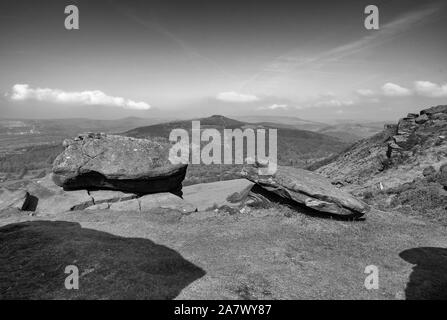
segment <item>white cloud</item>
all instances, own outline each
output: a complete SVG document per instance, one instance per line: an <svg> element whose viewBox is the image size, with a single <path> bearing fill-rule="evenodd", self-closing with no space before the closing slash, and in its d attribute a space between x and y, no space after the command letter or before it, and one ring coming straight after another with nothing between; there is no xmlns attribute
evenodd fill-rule
<svg viewBox="0 0 447 320"><path fill-rule="evenodd" d="M282 110L288 109L288 105L284 104L275 104L265 107L261 107L257 109L261 110L269 110L284 109Z"/></svg>
<svg viewBox="0 0 447 320"><path fill-rule="evenodd" d="M101 105L119 107L126 109L147 110L151 108L150 105L145 102L138 102L120 97L116 97L107 95L103 92L98 90L75 92L68 92L57 89L43 88L32 88L26 84L15 84L12 89L11 99L16 101L27 100L33 100L56 103L89 105Z"/></svg>
<svg viewBox="0 0 447 320"><path fill-rule="evenodd" d="M228 92L224 92L220 93L216 96L216 99L223 101L230 102L235 102L239 103L239 102L243 103L248 102L254 102L259 100L259 98L254 95L247 94L243 94L232 91Z"/></svg>
<svg viewBox="0 0 447 320"><path fill-rule="evenodd" d="M412 91L409 89L400 86L396 84L390 82L385 84L382 87L382 91L385 96L395 97L399 97L408 96L412 95Z"/></svg>
<svg viewBox="0 0 447 320"><path fill-rule="evenodd" d="M415 89L418 94L423 96L437 98L443 97L447 97L447 83L441 85L427 81L416 81L415 84Z"/></svg>
<svg viewBox="0 0 447 320"><path fill-rule="evenodd" d="M346 100L330 99L332 100L321 101L314 104L315 107L337 107L350 106L354 104L355 103L351 100Z"/></svg>
<svg viewBox="0 0 447 320"><path fill-rule="evenodd" d="M371 97L375 95L375 92L373 90L367 89L360 89L356 91L357 94L364 97Z"/></svg>

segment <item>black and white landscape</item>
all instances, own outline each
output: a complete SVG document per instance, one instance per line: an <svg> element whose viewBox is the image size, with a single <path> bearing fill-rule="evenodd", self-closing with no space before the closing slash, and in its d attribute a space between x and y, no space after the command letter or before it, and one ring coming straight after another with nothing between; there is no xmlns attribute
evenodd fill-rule
<svg viewBox="0 0 447 320"><path fill-rule="evenodd" d="M156 1L118 0L100 1L2 0L0 10L0 299L135 299L256 300L335 299L396 300L447 299L447 42L447 4L443 1L263 1ZM173 162L173 152L187 138L184 162ZM260 150L271 157L267 162L259 157ZM257 138L266 132L265 147ZM251 154L250 131L256 141ZM263 173L273 162L276 171Z"/></svg>

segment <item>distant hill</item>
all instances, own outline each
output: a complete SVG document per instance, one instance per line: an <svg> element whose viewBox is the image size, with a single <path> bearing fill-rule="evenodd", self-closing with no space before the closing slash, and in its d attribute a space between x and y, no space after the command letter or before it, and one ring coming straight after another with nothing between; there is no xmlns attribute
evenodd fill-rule
<svg viewBox="0 0 447 320"><path fill-rule="evenodd" d="M336 137L346 142L351 143L361 139L370 137L382 131L385 123L383 122L360 123L356 122L347 122L343 123L339 123L321 128L317 132Z"/></svg>
<svg viewBox="0 0 447 320"><path fill-rule="evenodd" d="M98 120L82 118L29 120L30 119L0 119L0 181L7 180L13 180L18 177L23 170L36 174L31 170L37 170L43 172L42 170L49 170L56 155L62 151L62 141L67 138L72 138L83 132L98 132L115 133L124 131L136 127L166 121L168 119L156 118L147 119L145 118L129 117L127 118L112 120Z"/></svg>
<svg viewBox="0 0 447 320"><path fill-rule="evenodd" d="M259 115L250 115L248 116L235 116L235 119L245 122L252 123L263 123L267 125L276 126L283 128L296 129L313 131L317 131L328 126L328 124L312 121L302 119L297 117L281 116Z"/></svg>
<svg viewBox="0 0 447 320"><path fill-rule="evenodd" d="M320 133L337 138L347 143L352 143L361 139L369 137L379 132L383 129L384 122L357 122L353 120L348 120L330 124L302 119L297 117L279 116L253 115L255 116L246 116L234 117L238 120L253 123L262 124L273 127L288 129L295 129L306 130Z"/></svg>
<svg viewBox="0 0 447 320"><path fill-rule="evenodd" d="M278 161L280 165L286 165L300 167L304 167L309 164L314 162L337 154L349 146L349 144L334 137L319 133L303 130L287 128L282 128L277 126L264 123L249 123L217 115L211 117L195 119L200 121L201 125L201 129L214 128L218 130L222 133L224 129L248 128L259 129L278 129ZM185 184L201 182L207 182L231 179L236 177L240 170L239 166L230 165L189 165L187 177ZM177 121L146 126L137 128L124 132L123 135L139 138L154 138L161 139L167 142L171 131L176 128L181 128L191 132L191 120L185 121Z"/></svg>
<svg viewBox="0 0 447 320"><path fill-rule="evenodd" d="M303 130L287 128L278 128L274 125L262 123L250 123L236 120L219 115L215 115L210 117L194 119L200 121L201 129L214 128L220 131L224 129L234 129L238 128L243 129L247 128L260 129L278 129L278 154L283 161L290 163L290 161L297 162L328 156L339 152L349 145L338 139L324 134ZM171 131L176 128L180 128L191 131L191 120L184 120L158 124L136 128L123 133L124 135L139 138L165 138L167 141Z"/></svg>
<svg viewBox="0 0 447 320"><path fill-rule="evenodd" d="M136 127L158 123L170 120L163 118L149 118L151 119L132 117L113 120L99 120L83 118L55 119L0 119L0 155L9 153L13 149L22 148L26 148L30 146L46 144L60 144L66 138L70 138L84 132L100 132L113 133L122 132Z"/></svg>

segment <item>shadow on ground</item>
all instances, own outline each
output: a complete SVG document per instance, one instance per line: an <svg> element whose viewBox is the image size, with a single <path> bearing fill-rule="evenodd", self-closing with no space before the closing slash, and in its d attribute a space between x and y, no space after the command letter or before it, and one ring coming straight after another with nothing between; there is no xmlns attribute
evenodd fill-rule
<svg viewBox="0 0 447 320"><path fill-rule="evenodd" d="M432 247L422 247L405 250L398 255L406 261L415 265L411 274L405 290L407 300L422 300L426 299L439 300L443 300L447 299L447 249Z"/></svg>
<svg viewBox="0 0 447 320"><path fill-rule="evenodd" d="M7 225L0 228L0 299L173 299L189 284L206 274L202 269L187 261L176 251L143 238L126 238L95 230L82 228L78 223L59 221L32 221ZM67 276L64 272L67 265L76 265L79 270L79 290L66 290L64 283Z"/></svg>

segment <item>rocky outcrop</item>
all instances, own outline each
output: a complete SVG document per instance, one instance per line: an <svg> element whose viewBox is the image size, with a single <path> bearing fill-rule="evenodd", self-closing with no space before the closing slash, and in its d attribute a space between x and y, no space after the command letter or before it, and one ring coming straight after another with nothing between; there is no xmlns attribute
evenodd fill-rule
<svg viewBox="0 0 447 320"><path fill-rule="evenodd" d="M168 161L169 145L145 139L138 139L114 135L88 133L81 135L71 140L64 140L65 150L56 158L53 164L53 181L66 190L89 189L106 189L141 194L146 194L160 192L171 192L181 195L182 182L185 176L187 165L173 165Z"/></svg>
<svg viewBox="0 0 447 320"><path fill-rule="evenodd" d="M404 205L407 212L412 208L419 213L422 203L426 207L430 206L432 212L444 211L447 204L447 195L445 185L445 169L447 165L447 105L441 105L422 110L419 114L411 113L398 121L397 125L387 125L384 131L370 138L360 141L334 159L331 163L317 169L316 172L328 177L335 184L340 186L358 196L366 196L371 204L376 204L386 210Z"/></svg>
<svg viewBox="0 0 447 320"><path fill-rule="evenodd" d="M447 118L447 106L438 106L423 110L418 114L410 114L406 117L399 120L398 125L387 125L384 131L370 138L360 141L334 159L331 163L317 169L316 172L328 177L333 183L351 190L366 188L382 183L384 189L394 187L403 183L410 182L417 177L422 177L422 171L429 166L433 166L437 171L447 160Z"/></svg>
<svg viewBox="0 0 447 320"><path fill-rule="evenodd" d="M242 176L250 180L263 189L280 197L294 202L299 205L324 213L333 215L350 216L362 216L369 210L368 206L348 193L344 192L331 184L329 180L315 173L306 170L290 167L282 167L280 166L275 174L270 176L260 176L256 167L246 167L242 172Z"/></svg>

